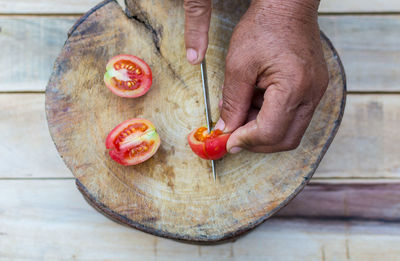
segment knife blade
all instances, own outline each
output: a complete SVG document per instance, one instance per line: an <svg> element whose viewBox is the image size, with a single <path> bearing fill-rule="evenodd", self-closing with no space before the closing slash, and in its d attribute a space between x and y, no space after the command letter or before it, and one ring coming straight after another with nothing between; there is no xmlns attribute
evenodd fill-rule
<svg viewBox="0 0 400 261"><path fill-rule="evenodd" d="M207 74L206 59L204 58L201 64L201 75L202 81L203 93L205 109L206 120L208 132L211 132L212 128L212 121L211 114L209 97L208 82ZM216 181L216 174L215 163L212 159L211 163L214 182Z"/></svg>

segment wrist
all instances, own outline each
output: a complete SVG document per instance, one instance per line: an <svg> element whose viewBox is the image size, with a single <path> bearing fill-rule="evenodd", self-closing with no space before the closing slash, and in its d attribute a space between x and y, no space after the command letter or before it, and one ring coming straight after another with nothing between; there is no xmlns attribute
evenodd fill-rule
<svg viewBox="0 0 400 261"><path fill-rule="evenodd" d="M299 21L306 23L313 23L317 20L318 14L319 0L252 0L250 8L254 12L256 20L261 23L270 23L272 19L277 18L280 22L284 18L288 20Z"/></svg>

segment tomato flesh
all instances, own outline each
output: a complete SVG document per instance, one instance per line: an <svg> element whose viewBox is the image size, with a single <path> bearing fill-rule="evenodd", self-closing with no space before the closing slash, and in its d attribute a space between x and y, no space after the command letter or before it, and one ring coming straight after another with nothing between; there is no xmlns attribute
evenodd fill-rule
<svg viewBox="0 0 400 261"><path fill-rule="evenodd" d="M220 159L227 153L226 148L226 144L229 138L230 134L228 133L224 133L220 130L214 130L209 133L206 127L201 127L189 133L188 140L189 144L193 152L203 159L214 160Z"/></svg>
<svg viewBox="0 0 400 261"><path fill-rule="evenodd" d="M160 145L160 139L158 134L155 129L154 125L149 121L144 119L132 119L125 121L114 128L108 135L106 139L106 148L109 149L109 156L115 161L123 165L136 165L152 157L158 149Z"/></svg>
<svg viewBox="0 0 400 261"><path fill-rule="evenodd" d="M150 68L144 61L137 57L132 55L119 55L112 58L107 64L106 68L106 72L104 76L104 80L107 87L115 94L119 96L124 97L132 98L141 96L148 92L151 86L152 82L152 73Z"/></svg>

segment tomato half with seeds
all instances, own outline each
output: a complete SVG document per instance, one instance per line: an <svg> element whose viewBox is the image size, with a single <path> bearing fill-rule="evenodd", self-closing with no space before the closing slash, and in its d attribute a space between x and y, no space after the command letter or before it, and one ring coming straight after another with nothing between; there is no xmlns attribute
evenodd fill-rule
<svg viewBox="0 0 400 261"><path fill-rule="evenodd" d="M115 94L119 96L124 97L132 98L141 96L148 92L151 86L152 82L152 73L150 67L144 61L137 57L132 55L119 55L114 57L107 63L106 68L106 72L104 76L104 81L107 87Z"/></svg>
<svg viewBox="0 0 400 261"><path fill-rule="evenodd" d="M155 127L149 120L135 118L123 122L115 127L108 135L106 139L106 148L109 149L109 156L115 161L123 165L135 165L143 162L154 156L160 145L160 139L158 134L155 129Z"/></svg>
<svg viewBox="0 0 400 261"><path fill-rule="evenodd" d="M226 148L226 144L230 136L230 133L223 133L220 129L214 130L209 133L207 127L201 127L191 132L188 136L188 141L192 151L200 157L204 159L212 160L216 160L221 158L227 153Z"/></svg>

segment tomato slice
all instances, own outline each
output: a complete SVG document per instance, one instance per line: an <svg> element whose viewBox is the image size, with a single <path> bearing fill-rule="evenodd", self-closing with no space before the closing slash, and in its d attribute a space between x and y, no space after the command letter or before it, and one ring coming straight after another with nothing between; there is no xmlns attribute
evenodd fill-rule
<svg viewBox="0 0 400 261"><path fill-rule="evenodd" d="M144 61L137 57L132 55L119 55L114 57L107 63L106 68L106 72L104 76L104 81L107 87L115 94L119 96L124 97L132 98L141 96L148 92L151 86L152 82L152 73L150 68Z"/></svg>
<svg viewBox="0 0 400 261"><path fill-rule="evenodd" d="M214 160L222 158L227 152L226 149L226 144L229 138L230 134L228 133L224 133L220 130L214 130L209 133L206 127L201 127L191 132L188 136L188 141L191 148L193 152L203 159Z"/></svg>
<svg viewBox="0 0 400 261"><path fill-rule="evenodd" d="M155 127L149 120L135 118L123 122L115 127L107 136L105 145L107 149L110 149L109 154L113 160L123 165L135 165L143 162L152 157L158 149L160 145L160 139L158 134L155 129Z"/></svg>

